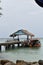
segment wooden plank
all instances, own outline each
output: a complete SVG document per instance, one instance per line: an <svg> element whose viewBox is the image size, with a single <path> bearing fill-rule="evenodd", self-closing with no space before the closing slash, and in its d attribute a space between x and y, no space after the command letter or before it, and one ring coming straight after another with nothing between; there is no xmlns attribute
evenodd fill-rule
<svg viewBox="0 0 43 65"><path fill-rule="evenodd" d="M22 41L11 41L13 42L8 42L0 43L1 47L2 45L5 46L15 44L19 44L24 42Z"/></svg>

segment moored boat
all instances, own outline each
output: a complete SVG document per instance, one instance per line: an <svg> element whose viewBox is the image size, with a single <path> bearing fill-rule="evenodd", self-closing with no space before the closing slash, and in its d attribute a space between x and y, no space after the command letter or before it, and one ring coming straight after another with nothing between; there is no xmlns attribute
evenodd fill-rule
<svg viewBox="0 0 43 65"><path fill-rule="evenodd" d="M41 45L40 41L38 40L40 39L35 38L37 39L33 38L35 39L31 39L29 45L31 47L40 47Z"/></svg>

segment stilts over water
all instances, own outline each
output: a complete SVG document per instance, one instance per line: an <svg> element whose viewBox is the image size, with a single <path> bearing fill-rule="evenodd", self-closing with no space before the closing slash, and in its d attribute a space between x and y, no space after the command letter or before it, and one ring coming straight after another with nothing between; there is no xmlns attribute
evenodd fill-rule
<svg viewBox="0 0 43 65"><path fill-rule="evenodd" d="M17 47L40 47L41 46L40 42L38 38L34 38L35 35L34 34L27 31L27 30L22 29L20 30L19 30L11 34L10 37L13 37L13 40L7 40L6 42L2 43L0 43L0 49L1 51L1 46L5 46L5 48L6 50L12 48L14 49L16 44L17 44ZM26 36L26 40L24 37L24 40L19 40L22 39L18 37L22 36L25 35Z"/></svg>

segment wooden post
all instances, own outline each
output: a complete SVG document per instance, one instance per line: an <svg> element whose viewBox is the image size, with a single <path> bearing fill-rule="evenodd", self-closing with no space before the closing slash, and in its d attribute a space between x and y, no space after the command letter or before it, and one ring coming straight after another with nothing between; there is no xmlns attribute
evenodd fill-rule
<svg viewBox="0 0 43 65"><path fill-rule="evenodd" d="M12 48L13 50L15 47L13 43Z"/></svg>
<svg viewBox="0 0 43 65"><path fill-rule="evenodd" d="M31 38L32 40L32 35Z"/></svg>
<svg viewBox="0 0 43 65"><path fill-rule="evenodd" d="M1 50L1 44L0 46L0 52Z"/></svg>
<svg viewBox="0 0 43 65"><path fill-rule="evenodd" d="M27 41L29 41L29 36L27 34Z"/></svg>
<svg viewBox="0 0 43 65"><path fill-rule="evenodd" d="M14 37L13 35L13 39L14 41Z"/></svg>
<svg viewBox="0 0 43 65"><path fill-rule="evenodd" d="M8 46L5 46L5 50L8 50Z"/></svg>
<svg viewBox="0 0 43 65"><path fill-rule="evenodd" d="M6 46L5 47L6 50L10 49L10 45L8 45Z"/></svg>
<svg viewBox="0 0 43 65"><path fill-rule="evenodd" d="M18 36L18 42L19 40L19 34Z"/></svg>
<svg viewBox="0 0 43 65"><path fill-rule="evenodd" d="M8 49L10 49L10 45L8 45Z"/></svg>
<svg viewBox="0 0 43 65"><path fill-rule="evenodd" d="M20 46L18 42L18 48Z"/></svg>

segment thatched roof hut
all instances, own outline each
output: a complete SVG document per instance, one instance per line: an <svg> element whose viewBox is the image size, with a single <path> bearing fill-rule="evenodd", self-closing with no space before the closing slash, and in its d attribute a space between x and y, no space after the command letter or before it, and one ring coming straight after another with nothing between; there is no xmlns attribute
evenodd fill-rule
<svg viewBox="0 0 43 65"><path fill-rule="evenodd" d="M27 35L27 40L29 36L33 37L34 35L34 34L27 31L27 30L22 29L20 30L19 30L11 34L10 37L14 37L13 38L20 35Z"/></svg>

